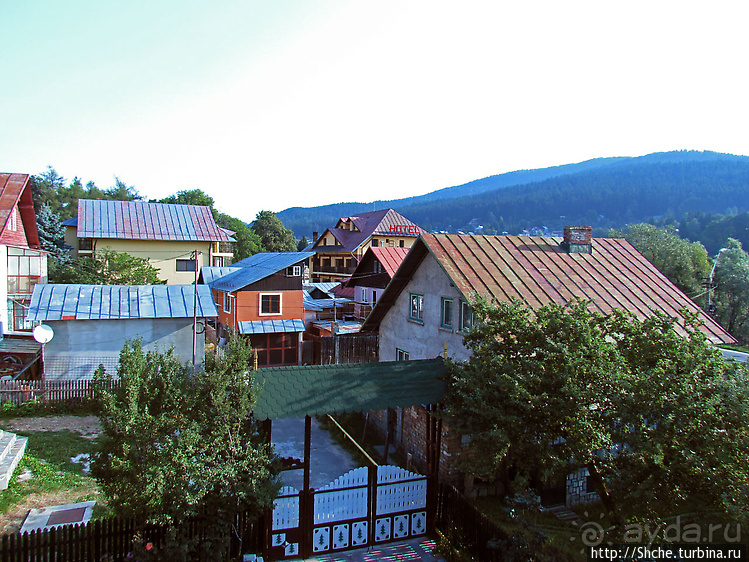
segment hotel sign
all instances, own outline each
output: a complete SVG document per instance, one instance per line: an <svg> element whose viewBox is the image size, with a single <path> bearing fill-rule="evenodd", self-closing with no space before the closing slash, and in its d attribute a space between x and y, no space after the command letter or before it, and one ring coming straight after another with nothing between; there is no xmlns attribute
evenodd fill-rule
<svg viewBox="0 0 749 562"><path fill-rule="evenodd" d="M419 234L418 226L413 225L390 225L390 233L403 234Z"/></svg>

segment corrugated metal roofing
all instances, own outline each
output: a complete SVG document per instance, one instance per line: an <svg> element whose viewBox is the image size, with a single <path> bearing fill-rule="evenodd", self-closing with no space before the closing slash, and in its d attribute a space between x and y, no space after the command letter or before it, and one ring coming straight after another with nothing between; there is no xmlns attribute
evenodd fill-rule
<svg viewBox="0 0 749 562"><path fill-rule="evenodd" d="M14 208L18 207L29 247L36 249L40 248L38 233L31 189L28 184L29 174L0 173L0 234L6 230L11 213Z"/></svg>
<svg viewBox="0 0 749 562"><path fill-rule="evenodd" d="M367 251L372 251L373 254L382 265L389 277L392 278L411 248L389 247L372 247Z"/></svg>
<svg viewBox="0 0 749 562"><path fill-rule="evenodd" d="M415 245L365 323L366 330L375 328L427 253L433 255L459 291L467 298L477 294L503 301L520 299L533 309L551 302L564 304L578 297L591 301L593 308L606 315L615 309L629 310L641 319L658 310L676 319L680 316L680 309L685 308L698 314L704 322L703 331L713 343L726 343L736 341L715 320L708 316L651 264L625 239L593 238L592 254L568 253L560 247L561 239L550 237L447 235L424 234Z"/></svg>
<svg viewBox="0 0 749 562"><path fill-rule="evenodd" d="M240 268L232 266L221 267L217 266L205 266L201 268L200 273L203 284L209 284L216 280L226 276L239 270Z"/></svg>
<svg viewBox="0 0 749 562"><path fill-rule="evenodd" d="M32 321L118 319L161 318L170 318L193 317L193 310L195 285L143 285L133 286L54 284L35 285L26 319ZM197 285L197 317L217 317L218 313L208 285Z"/></svg>
<svg viewBox="0 0 749 562"><path fill-rule="evenodd" d="M341 283L336 281L337 282L314 282L304 283L303 289L310 291L317 289L328 294L332 295L332 289Z"/></svg>
<svg viewBox="0 0 749 562"><path fill-rule="evenodd" d="M95 238L159 240L208 241L232 241L231 237L215 223L210 210L207 206L149 203L138 201L112 201L83 199L78 201L77 238Z"/></svg>
<svg viewBox="0 0 749 562"><path fill-rule="evenodd" d="M239 333L245 335L249 334L272 333L303 332L305 328L303 319L288 319L284 320L247 321L239 321Z"/></svg>
<svg viewBox="0 0 749 562"><path fill-rule="evenodd" d="M213 281L210 286L214 289L226 292L232 292L245 287L286 268L300 263L313 255L309 252L271 252L256 254L233 264L238 270Z"/></svg>
<svg viewBox="0 0 749 562"><path fill-rule="evenodd" d="M446 392L446 383L443 379L447 371L441 358L400 362L387 362L265 368L256 371L255 380L260 389L254 413L257 419L278 419L361 411L439 403Z"/></svg>
<svg viewBox="0 0 749 562"><path fill-rule="evenodd" d="M303 293L303 307L305 311L322 311L326 309L331 309L335 306L337 308L341 308L346 304L353 302L351 299L344 298L332 299L334 298L319 299L315 299L310 296L308 291L304 290Z"/></svg>
<svg viewBox="0 0 749 562"><path fill-rule="evenodd" d="M407 226L414 227L418 233L425 233L423 229L393 209L382 209L382 210L365 213L339 219L338 223L351 221L359 230L352 231L341 228L327 229L320 238L322 239L328 231L340 242L340 246L315 246L314 250L320 252L324 251L341 252L352 252L373 235L392 236L418 236L418 234L390 231L391 227L400 226Z"/></svg>

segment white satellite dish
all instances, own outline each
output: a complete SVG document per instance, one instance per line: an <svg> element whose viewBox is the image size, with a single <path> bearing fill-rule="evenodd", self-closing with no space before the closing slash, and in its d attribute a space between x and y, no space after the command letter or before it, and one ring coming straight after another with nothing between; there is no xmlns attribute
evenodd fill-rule
<svg viewBox="0 0 749 562"><path fill-rule="evenodd" d="M45 344L52 340L54 336L54 332L52 328L46 325L40 324L33 329L33 337L38 343Z"/></svg>

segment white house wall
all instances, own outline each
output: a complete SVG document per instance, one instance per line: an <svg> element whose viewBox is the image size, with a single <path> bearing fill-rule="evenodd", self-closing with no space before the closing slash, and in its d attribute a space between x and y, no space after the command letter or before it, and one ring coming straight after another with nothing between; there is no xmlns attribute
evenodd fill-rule
<svg viewBox="0 0 749 562"><path fill-rule="evenodd" d="M91 379L99 364L103 364L108 372L115 374L120 352L126 341L141 337L144 351L166 351L169 347L174 346L176 356L181 363L192 363L192 318L167 318L162 319L73 320L65 321L45 321L54 331L54 337L45 347L45 374L48 380L70 380ZM198 361L202 362L205 342L204 334L197 334Z"/></svg>
<svg viewBox="0 0 749 562"><path fill-rule="evenodd" d="M381 361L396 361L396 349L401 349L409 354L409 359L430 359L443 355L444 344L447 343L448 356L456 360L468 360L469 354L462 342L463 334L458 331L460 294L432 255L428 254L417 269L409 282L381 321L379 330L380 336L379 352ZM411 292L424 295L423 314L423 325L409 319ZM441 327L441 307L443 298L453 298L453 330L448 330Z"/></svg>

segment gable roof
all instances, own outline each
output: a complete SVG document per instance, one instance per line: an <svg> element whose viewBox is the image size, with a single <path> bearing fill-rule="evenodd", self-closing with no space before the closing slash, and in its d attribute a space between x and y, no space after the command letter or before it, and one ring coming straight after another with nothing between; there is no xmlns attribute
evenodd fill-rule
<svg viewBox="0 0 749 562"><path fill-rule="evenodd" d="M313 255L311 252L268 252L255 254L231 265L232 268L238 268L233 272L214 280L209 286L213 289L228 292L232 292L247 286L307 259Z"/></svg>
<svg viewBox="0 0 749 562"><path fill-rule="evenodd" d="M233 241L229 235L215 223L209 207L205 206L152 203L137 201L115 201L79 199L78 204L77 229L77 238L96 238L185 241Z"/></svg>
<svg viewBox="0 0 749 562"><path fill-rule="evenodd" d="M592 240L592 254L568 253L560 246L561 238L544 237L423 234L415 244L365 322L363 331L377 329L381 320L425 257L431 254L466 300L477 294L501 301L520 299L533 310L551 302L564 304L578 298L591 301L593 309L607 315L614 309L626 309L642 319L657 310L677 319L682 308L698 314L704 323L702 330L712 343L727 343L737 341L692 301L624 239L597 238Z"/></svg>
<svg viewBox="0 0 749 562"><path fill-rule="evenodd" d="M260 390L254 412L256 419L277 419L371 410L427 404L439 403L446 390L445 372L446 368L443 359L428 359L411 361L280 367L258 369L253 377Z"/></svg>
<svg viewBox="0 0 749 562"><path fill-rule="evenodd" d="M33 321L119 319L162 318L182 318L193 317L193 306L195 299L196 285L90 285L68 284L39 284L34 287L26 320ZM217 317L218 313L209 288L205 285L197 285L197 317Z"/></svg>
<svg viewBox="0 0 749 562"><path fill-rule="evenodd" d="M385 274L391 279L411 248L391 247L369 247L346 284L347 288L361 285L367 286L366 280L372 276L371 269L372 262L376 260L382 265Z"/></svg>
<svg viewBox="0 0 749 562"><path fill-rule="evenodd" d="M36 217L33 205L33 198L29 180L30 176L26 174L0 173L0 236L4 233L9 221L12 212L17 206L19 211L29 247L35 249L40 249L40 244L36 222Z"/></svg>
<svg viewBox="0 0 749 562"><path fill-rule="evenodd" d="M314 251L352 252L372 236L408 236L415 237L424 232L418 225L391 208L340 218L335 228L328 228L313 246ZM320 240L324 239L327 233L332 234L340 244L340 246L331 245L323 246L318 244ZM416 232L396 232L390 229L403 226L408 227ZM348 230L337 226L351 222L357 230Z"/></svg>
<svg viewBox="0 0 749 562"><path fill-rule="evenodd" d="M239 270L240 268L229 266L203 266L200 270L199 282L209 285L216 280L226 276Z"/></svg>

